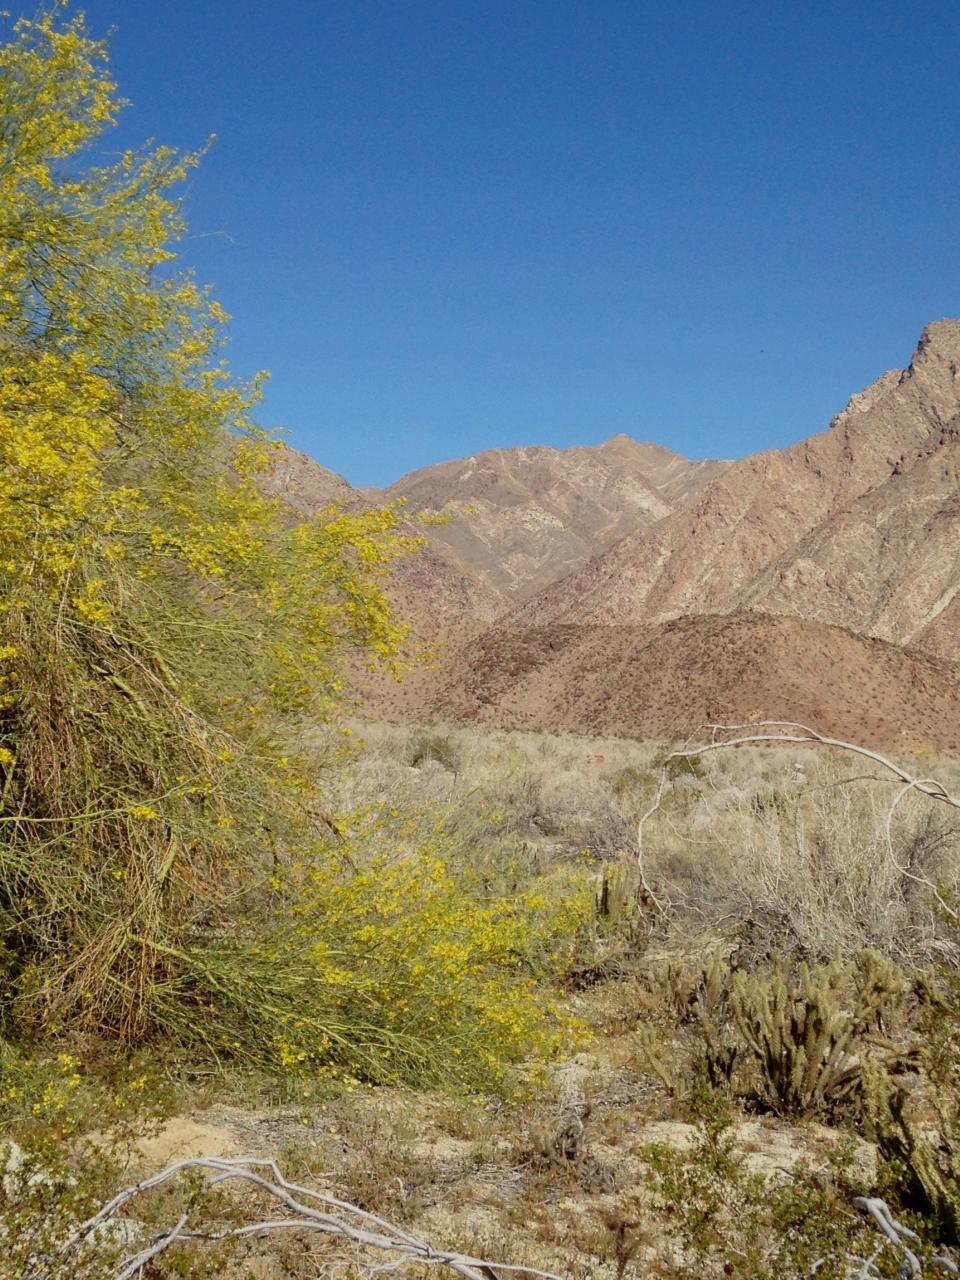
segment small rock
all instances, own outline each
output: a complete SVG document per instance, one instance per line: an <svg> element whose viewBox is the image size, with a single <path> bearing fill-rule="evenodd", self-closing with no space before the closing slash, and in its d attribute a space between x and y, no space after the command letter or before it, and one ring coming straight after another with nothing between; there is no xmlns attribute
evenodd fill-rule
<svg viewBox="0 0 960 1280"><path fill-rule="evenodd" d="M16 1142L10 1140L0 1145L0 1184L8 1201L15 1202L24 1191L44 1187L72 1187L76 1185L76 1179L69 1175L56 1176L51 1172L42 1168L35 1168L33 1172L29 1172L31 1161L27 1154Z"/></svg>
<svg viewBox="0 0 960 1280"><path fill-rule="evenodd" d="M132 1219L116 1218L101 1223L90 1231L84 1240L84 1247L115 1249L122 1251L133 1249L144 1241L146 1234L143 1224Z"/></svg>

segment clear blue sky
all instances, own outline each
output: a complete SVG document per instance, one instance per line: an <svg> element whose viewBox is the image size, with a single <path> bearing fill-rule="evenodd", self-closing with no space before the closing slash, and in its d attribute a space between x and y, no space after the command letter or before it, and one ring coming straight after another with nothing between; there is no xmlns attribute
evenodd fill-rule
<svg viewBox="0 0 960 1280"><path fill-rule="evenodd" d="M792 442L824 426L845 400L886 368L905 364L924 323L960 310L960 24L955 3L873 0L625 2L601 0L86 0L95 33L114 25L114 70L132 106L119 133L124 144L147 136L189 147L214 131L220 139L191 185L188 204L193 233L184 253L234 316L230 361L242 375L264 366L273 372L261 419L290 429L290 441L359 485L384 483L417 466L501 445L594 443L620 431L664 443L691 456L734 456Z"/></svg>

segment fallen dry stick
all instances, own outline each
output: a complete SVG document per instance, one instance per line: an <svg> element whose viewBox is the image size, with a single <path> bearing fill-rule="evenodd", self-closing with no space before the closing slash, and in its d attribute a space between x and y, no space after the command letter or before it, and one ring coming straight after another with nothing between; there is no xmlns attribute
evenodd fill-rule
<svg viewBox="0 0 960 1280"><path fill-rule="evenodd" d="M216 1242L290 1230L320 1233L352 1243L362 1249L390 1255L389 1261L365 1265L369 1272L397 1271L409 1262L444 1267L467 1280L497 1280L502 1275L535 1277L539 1280L562 1280L553 1273L510 1263L492 1262L454 1251L440 1250L384 1219L334 1197L287 1181L274 1161L261 1159L227 1159L210 1157L180 1160L149 1178L121 1191L72 1234L63 1252L74 1250L92 1233L138 1197L173 1180L188 1170L207 1172L210 1187L234 1180L256 1187L284 1207L285 1215L219 1231L187 1231L187 1215L138 1253L121 1264L112 1280L134 1280L148 1263L176 1243L195 1241Z"/></svg>
<svg viewBox="0 0 960 1280"><path fill-rule="evenodd" d="M341 1199L286 1181L273 1160L206 1157L180 1160L151 1177L120 1191L97 1213L74 1231L63 1248L63 1254L72 1254L101 1227L115 1219L116 1213L134 1200L192 1170L208 1173L207 1185L212 1187L234 1179L254 1186L285 1207L287 1214L217 1231L189 1231L187 1214L136 1254L120 1264L111 1280L135 1280L152 1260L177 1243L218 1242L284 1231L317 1232L349 1242L361 1249L390 1256L384 1261L353 1261L354 1266L370 1275L397 1273L409 1262L446 1268L467 1280L505 1280L506 1276L544 1280L564 1280L554 1273L518 1264L493 1262L455 1251L440 1250L382 1218ZM920 1261L909 1245L918 1240L915 1233L894 1218L884 1200L858 1196L853 1203L875 1221L882 1239L870 1258L847 1257L847 1280L880 1280L877 1260L886 1247L901 1255L900 1274L907 1280L923 1275ZM951 1274L960 1275L960 1269L947 1253L933 1258L934 1263ZM810 1275L813 1280L829 1259L821 1258L812 1267Z"/></svg>

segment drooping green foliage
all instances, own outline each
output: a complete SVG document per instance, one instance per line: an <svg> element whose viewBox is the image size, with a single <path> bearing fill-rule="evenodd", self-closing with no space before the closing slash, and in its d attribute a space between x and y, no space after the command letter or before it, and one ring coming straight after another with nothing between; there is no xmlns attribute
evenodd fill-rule
<svg viewBox="0 0 960 1280"><path fill-rule="evenodd" d="M390 661L401 638L381 588L391 560L415 547L392 509L355 514L334 510L297 522L261 484L277 446L248 417L259 390L232 382L218 355L225 316L208 294L170 266L185 222L175 189L198 159L160 148L97 165L95 146L121 107L102 46L57 6L16 24L0 55L0 717L0 911L4 944L3 1008L17 1025L83 1024L136 1040L156 1030L165 992L203 1003L201 954L228 933L293 841L310 838L311 766L290 746L291 717L326 714L339 689L341 657L348 649Z"/></svg>
<svg viewBox="0 0 960 1280"><path fill-rule="evenodd" d="M455 864L456 846L441 829L417 845L394 831L388 844L370 828L351 847L326 810L321 784L325 737L315 729L338 705L345 655L394 664L404 632L392 617L383 586L393 561L418 547L396 508L295 517L262 483L278 446L249 417L259 389L234 384L219 356L224 315L209 295L173 266L173 248L185 225L175 190L197 159L160 148L99 166L94 148L121 108L102 46L58 5L18 24L0 54L0 701L0 1034L80 1029L135 1045L161 1040L270 1067L358 1073L381 1079L499 1081L508 1062L557 1047L557 1022L535 979L589 909L580 883L505 898Z"/></svg>

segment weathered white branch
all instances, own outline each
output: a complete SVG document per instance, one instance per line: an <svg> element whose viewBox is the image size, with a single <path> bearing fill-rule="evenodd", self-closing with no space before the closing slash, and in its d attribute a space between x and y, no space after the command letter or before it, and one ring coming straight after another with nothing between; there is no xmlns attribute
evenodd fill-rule
<svg viewBox="0 0 960 1280"><path fill-rule="evenodd" d="M65 1253L75 1250L95 1229L113 1218L125 1205L152 1190L170 1182L186 1171L206 1171L210 1187L232 1180L251 1184L292 1211L290 1216L217 1231L187 1231L187 1215L134 1256L122 1263L113 1280L130 1280L143 1273L144 1266L179 1241L223 1241L284 1230L312 1231L347 1240L361 1247L394 1255L387 1263L370 1264L368 1271L399 1270L409 1262L444 1267L467 1280L488 1280L502 1272L544 1280L562 1280L553 1273L516 1264L489 1261L455 1251L439 1250L395 1225L348 1202L287 1181L274 1161L259 1159L227 1159L210 1157L180 1160L155 1175L119 1192L96 1214L74 1231L64 1247Z"/></svg>
<svg viewBox="0 0 960 1280"><path fill-rule="evenodd" d="M943 910L955 921L960 921L960 914L945 901L934 882L903 867L894 858L891 828L894 813L901 800L912 791L960 810L960 797L952 795L938 779L915 778L895 762L882 754L858 744L829 737L805 725L796 722L764 720L733 725L709 724L703 727L711 733L711 741L692 748L679 749L667 755L666 760L697 757L713 751L749 744L796 743L811 743L852 753L873 761L894 775L903 785L889 808L886 821L887 852L900 874L930 890ZM772 732L744 734L743 730L756 730L767 729ZM738 737L716 737L721 734L742 734Z"/></svg>
<svg viewBox="0 0 960 1280"><path fill-rule="evenodd" d="M659 811L666 782L665 775L660 778L657 792L652 805L638 818L636 842L636 860L642 888L661 915L667 915L667 910L650 886L646 878L644 860L644 827L647 821Z"/></svg>
<svg viewBox="0 0 960 1280"><path fill-rule="evenodd" d="M894 1218L887 1205L882 1199L871 1197L855 1197L854 1204L872 1217L888 1241L901 1252L905 1263L902 1270L907 1276L914 1277L922 1275L922 1268L918 1258L905 1241L919 1241L917 1234Z"/></svg>
<svg viewBox="0 0 960 1280"><path fill-rule="evenodd" d="M670 753L666 759L695 757L713 751L740 745L762 743L813 743L846 751L868 758L888 770L912 789L960 810L960 798L950 794L938 780L914 778L899 765L880 753L857 744L829 737L803 724L785 721L760 721L734 725L708 724L703 727L713 735L711 742L691 748L680 749ZM794 735L786 732L752 733L740 737L717 739L717 733L738 733L747 730L765 729L799 730Z"/></svg>
<svg viewBox="0 0 960 1280"><path fill-rule="evenodd" d="M453 1250L440 1250L394 1224L351 1203L288 1181L272 1159L200 1157L180 1160L156 1174L118 1192L99 1212L74 1230L62 1248L63 1255L72 1255L105 1224L114 1219L118 1211L139 1197L176 1179L183 1172L202 1171L210 1188L232 1180L248 1183L291 1210L290 1216L269 1218L219 1230L187 1230L188 1213L136 1254L121 1263L111 1280L135 1280L149 1263L177 1243L219 1242L287 1231L316 1232L348 1241L363 1249L390 1255L382 1261L352 1262L370 1276L399 1273L410 1263L446 1268L467 1280L501 1280L502 1274L545 1280L563 1280L557 1274L524 1265L489 1261ZM894 1217L886 1203L880 1198L856 1197L852 1203L872 1218L884 1239L868 1258L847 1255L847 1280L878 1280L880 1275L875 1262L887 1246L902 1257L901 1274L905 1279L923 1275L921 1263L910 1245L920 1237ZM960 1275L960 1269L950 1256L940 1254L932 1260L952 1275ZM826 1256L813 1264L810 1275L814 1277L829 1260Z"/></svg>

